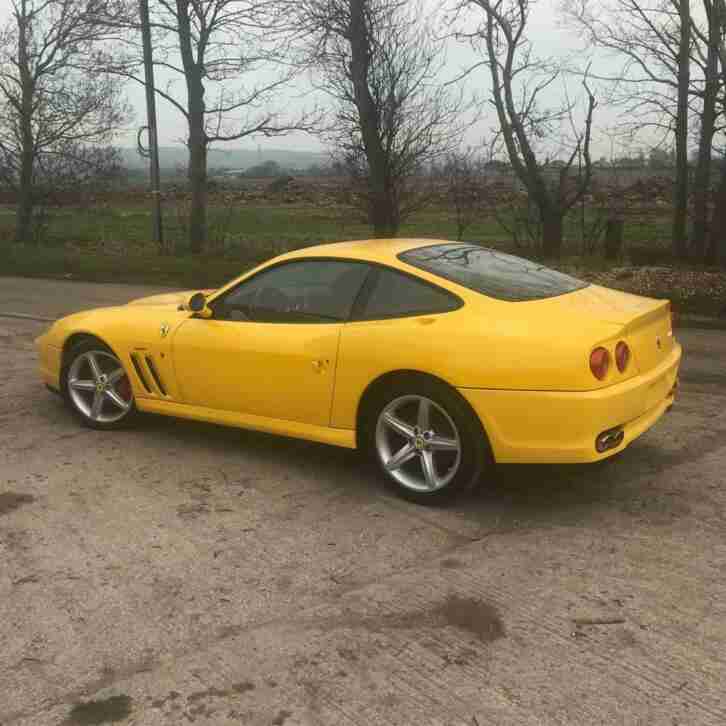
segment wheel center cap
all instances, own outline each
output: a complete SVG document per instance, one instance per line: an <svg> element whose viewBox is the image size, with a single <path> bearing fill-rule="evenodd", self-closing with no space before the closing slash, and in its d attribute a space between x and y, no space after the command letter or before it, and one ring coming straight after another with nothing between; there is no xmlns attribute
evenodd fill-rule
<svg viewBox="0 0 726 726"><path fill-rule="evenodd" d="M423 436L418 435L414 437L413 443L416 450L419 451L423 451L425 447L425 440Z"/></svg>

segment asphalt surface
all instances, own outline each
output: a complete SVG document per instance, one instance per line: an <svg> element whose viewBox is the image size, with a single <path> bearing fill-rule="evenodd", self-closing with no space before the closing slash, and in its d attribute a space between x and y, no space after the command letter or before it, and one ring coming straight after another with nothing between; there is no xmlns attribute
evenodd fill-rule
<svg viewBox="0 0 726 726"><path fill-rule="evenodd" d="M443 511L421 508L390 497L355 452L201 424L145 416L135 430L107 433L81 429L63 405L39 384L32 340L46 325L31 320L0 317L0 357L4 378L0 393L0 726L52 726L86 724L337 726L567 724L725 724L726 705L726 332L685 330L678 335L685 348L681 393L671 414L614 460L597 466L498 466L480 491ZM153 293L147 288L0 278L0 311L47 316Z"/></svg>

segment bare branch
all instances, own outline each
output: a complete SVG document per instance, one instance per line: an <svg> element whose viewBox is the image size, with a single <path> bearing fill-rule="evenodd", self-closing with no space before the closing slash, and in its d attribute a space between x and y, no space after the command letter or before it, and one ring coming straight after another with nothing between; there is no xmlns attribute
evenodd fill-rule
<svg viewBox="0 0 726 726"><path fill-rule="evenodd" d="M113 33L98 22L99 17L112 17L118 12L112 0L87 0L83 3L72 0L12 0L12 13L0 40L0 176L18 192L16 239L23 242L30 238L35 206L41 197L41 190L51 179L89 173L90 169L113 165L114 152L105 148L128 119L129 109L120 93L120 81L106 73L103 67L113 48Z"/></svg>
<svg viewBox="0 0 726 726"><path fill-rule="evenodd" d="M576 131L573 115L575 104L566 97L564 104L549 108L542 103L543 93L554 81L561 77L562 69L550 59L536 57L527 33L531 7L530 0L459 0L456 7L453 36L465 42L482 57L471 68L488 67L491 83L491 102L496 112L502 139L513 169L539 210L544 238L544 253L550 255L558 255L562 242L562 220L566 211L587 191L591 176L590 144L595 99L587 84L583 84L588 97L584 132ZM537 156L539 141L568 120L574 135L573 146L559 176L559 184L553 187L545 170L546 162L542 163ZM584 160L586 171L575 180L569 178L572 165L579 154Z"/></svg>
<svg viewBox="0 0 726 726"><path fill-rule="evenodd" d="M425 167L459 146L464 128L461 116L464 110L461 94L441 85L438 77L443 61L441 42L435 39L432 29L421 21L422 9L397 0L302 0L302 25L309 35L308 50L323 77L318 87L335 100L336 116L324 135L342 157L355 188L356 198L365 209L369 221L378 236L394 235L402 221L425 201L428 193L421 181Z"/></svg>

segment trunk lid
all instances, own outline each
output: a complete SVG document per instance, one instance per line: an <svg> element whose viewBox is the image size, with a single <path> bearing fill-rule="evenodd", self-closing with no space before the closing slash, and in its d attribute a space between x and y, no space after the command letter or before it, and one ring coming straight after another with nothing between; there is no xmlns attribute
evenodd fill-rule
<svg viewBox="0 0 726 726"><path fill-rule="evenodd" d="M670 303L666 300L659 300L635 295L595 285L583 289L561 297L560 302L572 307L592 318L621 325L622 329L616 340L623 339L629 346L639 373L645 373L660 364L672 351L675 344L671 324Z"/></svg>
<svg viewBox="0 0 726 726"><path fill-rule="evenodd" d="M650 310L643 312L628 323L623 332L623 336L633 352L634 359L640 372L645 373L656 367L666 358L670 355L675 344L672 328L669 302L653 300L653 306Z"/></svg>

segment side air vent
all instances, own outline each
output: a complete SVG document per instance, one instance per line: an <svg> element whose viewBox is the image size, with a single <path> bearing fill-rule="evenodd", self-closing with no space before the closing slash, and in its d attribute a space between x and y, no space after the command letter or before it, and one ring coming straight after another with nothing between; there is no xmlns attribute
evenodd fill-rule
<svg viewBox="0 0 726 726"><path fill-rule="evenodd" d="M159 374L155 367L153 360L148 354L145 358L149 371L158 389L162 395L167 396L166 391Z"/></svg>
<svg viewBox="0 0 726 726"><path fill-rule="evenodd" d="M142 385L148 394L152 392L150 387L143 372L137 356L136 354L131 354L130 358L136 373Z"/></svg>

